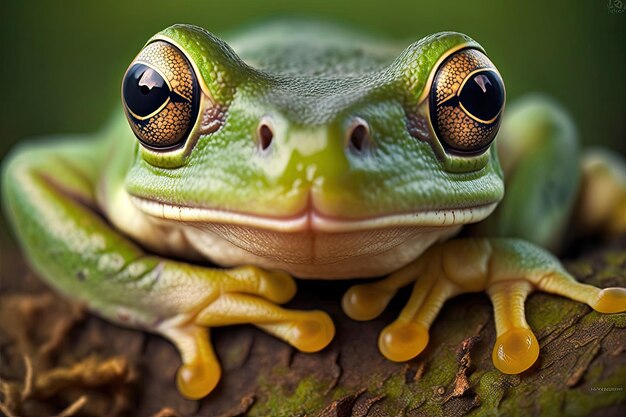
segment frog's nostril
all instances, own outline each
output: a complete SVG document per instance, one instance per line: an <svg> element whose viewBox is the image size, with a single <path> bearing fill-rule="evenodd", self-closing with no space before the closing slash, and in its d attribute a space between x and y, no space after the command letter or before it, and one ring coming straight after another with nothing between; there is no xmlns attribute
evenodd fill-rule
<svg viewBox="0 0 626 417"><path fill-rule="evenodd" d="M370 140L370 131L367 122L361 119L356 119L352 125L349 131L349 146L354 150L358 152L363 152L369 144Z"/></svg>
<svg viewBox="0 0 626 417"><path fill-rule="evenodd" d="M258 130L258 140L261 150L267 150L273 141L274 133L271 127L266 121L262 121L259 125Z"/></svg>

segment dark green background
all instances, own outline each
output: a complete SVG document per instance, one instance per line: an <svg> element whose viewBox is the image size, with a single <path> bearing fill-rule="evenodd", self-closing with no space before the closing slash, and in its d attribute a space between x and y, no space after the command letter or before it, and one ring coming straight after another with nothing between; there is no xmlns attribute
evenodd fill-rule
<svg viewBox="0 0 626 417"><path fill-rule="evenodd" d="M585 143L602 143L626 152L626 30L626 12L610 13L607 0L540 2L491 0L477 2L421 1L345 1L337 0L301 2L291 0L259 1L250 0L194 1L157 0L147 1L66 1L2 0L1 18L2 62L0 66L2 85L2 110L0 114L0 158L13 143L25 137L47 133L91 131L98 128L116 106L120 107L119 90L120 79L128 64L150 35L171 24L181 22L198 24L218 34L259 18L293 14L331 18L402 39L406 44L434 31L455 30L469 34L482 44L503 75L510 100L530 90L547 92L564 104L577 120Z"/></svg>

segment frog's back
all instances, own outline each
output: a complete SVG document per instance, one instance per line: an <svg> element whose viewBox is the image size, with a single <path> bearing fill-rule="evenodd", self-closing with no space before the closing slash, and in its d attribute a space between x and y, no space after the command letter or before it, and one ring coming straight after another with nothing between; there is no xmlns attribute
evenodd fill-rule
<svg viewBox="0 0 626 417"><path fill-rule="evenodd" d="M391 63L401 50L400 46L384 38L377 37L343 26L325 22L297 19L285 19L268 21L251 26L229 37L229 44L244 61L255 68L269 73L288 76L341 78L358 76L382 69Z"/></svg>

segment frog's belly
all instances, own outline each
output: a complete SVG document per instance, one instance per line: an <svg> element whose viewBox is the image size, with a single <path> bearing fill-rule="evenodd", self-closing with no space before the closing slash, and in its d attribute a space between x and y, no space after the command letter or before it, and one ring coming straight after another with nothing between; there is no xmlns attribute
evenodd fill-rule
<svg viewBox="0 0 626 417"><path fill-rule="evenodd" d="M302 278L347 278L380 276L394 271L415 259L427 248L435 242L449 237L457 232L461 226L435 227L394 227L342 233L298 232L278 232L242 226L206 223L184 225L183 232L187 241L193 248L212 261L223 266L232 266L251 264L270 269L280 269Z"/></svg>

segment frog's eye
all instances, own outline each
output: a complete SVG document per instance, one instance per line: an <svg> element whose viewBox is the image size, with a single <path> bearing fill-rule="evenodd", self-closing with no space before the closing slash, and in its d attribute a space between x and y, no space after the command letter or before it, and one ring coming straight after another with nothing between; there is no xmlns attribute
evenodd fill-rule
<svg viewBox="0 0 626 417"><path fill-rule="evenodd" d="M448 152L460 154L475 154L483 152L491 143L497 134L505 101L505 91L503 82L496 68L484 54L474 49L463 49L449 56L439 67L433 80L430 96L430 116L434 130L443 146Z"/></svg>
<svg viewBox="0 0 626 417"><path fill-rule="evenodd" d="M169 149L182 145L197 120L201 94L194 70L185 55L176 47L166 41L157 41L147 45L130 66L123 79L122 94L125 112L132 130L144 146L159 150Z"/></svg>

